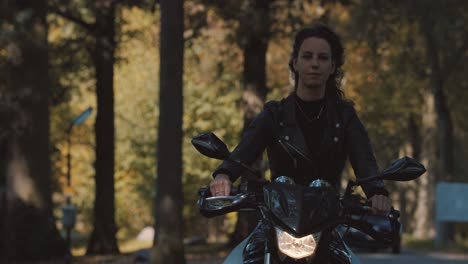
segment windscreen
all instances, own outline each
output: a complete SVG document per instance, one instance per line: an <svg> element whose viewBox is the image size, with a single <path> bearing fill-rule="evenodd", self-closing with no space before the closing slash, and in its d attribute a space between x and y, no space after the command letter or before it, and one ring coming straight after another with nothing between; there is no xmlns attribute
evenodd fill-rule
<svg viewBox="0 0 468 264"><path fill-rule="evenodd" d="M337 193L333 188L309 187L279 183L273 183L264 187L265 203L270 209L276 220L280 222L292 231L299 235L311 233L318 227L332 220L338 214L339 208L339 199Z"/></svg>

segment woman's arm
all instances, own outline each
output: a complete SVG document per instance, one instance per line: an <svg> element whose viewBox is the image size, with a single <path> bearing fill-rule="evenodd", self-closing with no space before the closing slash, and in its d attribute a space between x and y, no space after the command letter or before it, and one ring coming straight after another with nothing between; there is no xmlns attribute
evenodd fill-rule
<svg viewBox="0 0 468 264"><path fill-rule="evenodd" d="M379 170L367 131L358 117L353 107L352 109L350 118L345 131L345 135L346 139L345 143L349 158L355 174L357 178L365 178L379 174ZM378 180L361 186L368 197L370 197L376 194L388 195L388 192L384 189L384 184L382 180Z"/></svg>
<svg viewBox="0 0 468 264"><path fill-rule="evenodd" d="M346 128L346 148L348 152L351 164L357 178L365 178L379 174L379 169L376 161L367 131L358 117L353 107L351 114L351 117ZM361 185L366 195L372 203L372 210L374 214L383 215L388 215L391 208L391 202L388 196L388 191L385 189L383 180L378 180Z"/></svg>
<svg viewBox="0 0 468 264"><path fill-rule="evenodd" d="M214 171L213 176L215 176L220 173L227 174L232 182L236 180L244 170L244 167L235 162L231 161L232 160L240 161L245 164L250 165L257 160L273 137L273 133L274 124L272 116L268 109L264 108L252 122L243 134L239 143L231 154L230 156L230 160L226 160Z"/></svg>

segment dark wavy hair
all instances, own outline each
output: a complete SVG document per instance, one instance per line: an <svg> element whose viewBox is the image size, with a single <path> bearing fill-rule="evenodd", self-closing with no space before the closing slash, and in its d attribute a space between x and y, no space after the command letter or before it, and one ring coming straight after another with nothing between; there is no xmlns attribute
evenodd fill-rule
<svg viewBox="0 0 468 264"><path fill-rule="evenodd" d="M335 70L329 77L327 81L325 95L327 97L332 97L341 100L345 100L344 92L340 89L342 76L343 76L342 66L344 62L344 49L340 37L332 30L327 26L321 23L317 23L309 27L304 28L297 32L295 36L292 52L289 63L289 68L293 76L295 90L297 89L298 81L298 75L293 66L293 62L298 56L299 50L304 40L310 37L317 37L326 40L330 46L332 60L335 66Z"/></svg>

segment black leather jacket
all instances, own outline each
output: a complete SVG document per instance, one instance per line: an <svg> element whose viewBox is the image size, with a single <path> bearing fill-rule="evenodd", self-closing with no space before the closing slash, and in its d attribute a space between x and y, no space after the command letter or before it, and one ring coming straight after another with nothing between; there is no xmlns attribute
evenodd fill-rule
<svg viewBox="0 0 468 264"><path fill-rule="evenodd" d="M366 130L359 119L354 108L351 103L345 101L325 100L326 125L324 135L319 149L313 150L308 149L304 136L296 121L295 114L295 96L293 94L280 101L271 101L266 104L263 110L254 120L244 134L240 142L231 155L232 159L241 161L246 164L251 164L267 149L272 179L282 175L291 177L299 184L306 185L316 178L324 179L338 186L342 170L348 157L355 173L358 178L365 178L377 174L379 171ZM228 174L232 183L242 174L243 168L239 165L230 161L225 161L214 171L213 176L222 173ZM383 181L379 180L362 186L368 198L375 194L389 195L384 188Z"/></svg>

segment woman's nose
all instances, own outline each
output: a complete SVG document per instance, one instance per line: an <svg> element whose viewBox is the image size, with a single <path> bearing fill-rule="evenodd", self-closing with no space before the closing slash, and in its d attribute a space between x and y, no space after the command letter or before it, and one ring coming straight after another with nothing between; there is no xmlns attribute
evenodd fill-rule
<svg viewBox="0 0 468 264"><path fill-rule="evenodd" d="M319 63L319 62L318 58L314 57L312 60L312 67L317 68L320 66Z"/></svg>

